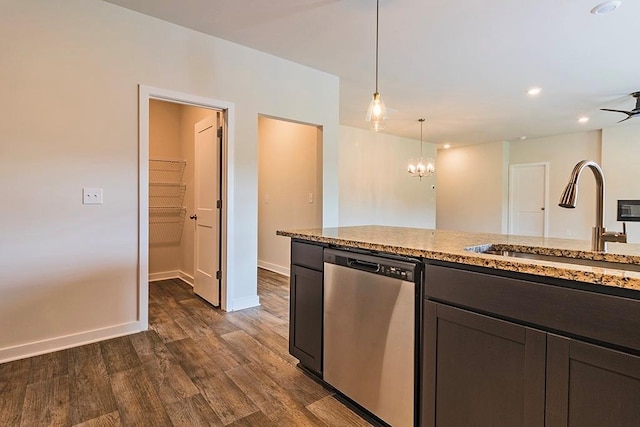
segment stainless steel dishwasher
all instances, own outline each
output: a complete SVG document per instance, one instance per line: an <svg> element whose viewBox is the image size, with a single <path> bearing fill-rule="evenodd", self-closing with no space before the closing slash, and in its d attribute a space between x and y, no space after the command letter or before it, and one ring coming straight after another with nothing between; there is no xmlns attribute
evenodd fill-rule
<svg viewBox="0 0 640 427"><path fill-rule="evenodd" d="M342 394L367 410L386 423L395 427L413 426L415 422L417 341L415 332L417 319L416 313L420 276L417 263L406 260L392 259L347 251L324 249L324 354L323 379Z"/></svg>

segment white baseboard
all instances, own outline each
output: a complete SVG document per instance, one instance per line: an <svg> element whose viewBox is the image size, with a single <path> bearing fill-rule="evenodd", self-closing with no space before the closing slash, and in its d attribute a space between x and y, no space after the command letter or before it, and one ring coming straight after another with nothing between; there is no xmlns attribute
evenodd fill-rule
<svg viewBox="0 0 640 427"><path fill-rule="evenodd" d="M233 306L227 309L227 311L236 311L254 307L260 306L259 296L255 295L255 296L246 297L233 300Z"/></svg>
<svg viewBox="0 0 640 427"><path fill-rule="evenodd" d="M139 332L143 330L140 326L139 322L136 321L119 325L43 340L0 349L0 363L3 363L74 347L131 334ZM149 274L149 282L171 279L179 279L193 287L193 277L182 271L169 271L164 272ZM245 302L240 300L242 309L247 307L242 306Z"/></svg>
<svg viewBox="0 0 640 427"><path fill-rule="evenodd" d="M143 331L142 330L138 321L127 323L99 329L43 340L0 349L0 364L3 363L47 353L92 343L118 337Z"/></svg>
<svg viewBox="0 0 640 427"><path fill-rule="evenodd" d="M284 275L288 277L290 276L290 269L289 267L285 267L259 260L258 261L258 267Z"/></svg>
<svg viewBox="0 0 640 427"><path fill-rule="evenodd" d="M194 277L182 271L179 271L178 274L178 278L180 279L191 286L192 288L194 285Z"/></svg>
<svg viewBox="0 0 640 427"><path fill-rule="evenodd" d="M154 273L150 273L149 276L149 282L153 282L163 280L178 278L179 276L179 272L180 271L176 270L174 271L170 271Z"/></svg>
<svg viewBox="0 0 640 427"><path fill-rule="evenodd" d="M153 273L149 274L149 282L153 282L158 281L172 279L179 279L183 281L193 287L194 285L194 280L192 276L180 270L173 271L169 271L165 272Z"/></svg>

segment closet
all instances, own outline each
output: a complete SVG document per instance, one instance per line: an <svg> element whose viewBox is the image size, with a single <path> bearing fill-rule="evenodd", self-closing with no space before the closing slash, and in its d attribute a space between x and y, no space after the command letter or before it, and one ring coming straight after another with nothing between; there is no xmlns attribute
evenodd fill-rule
<svg viewBox="0 0 640 427"><path fill-rule="evenodd" d="M180 243L187 209L184 205L184 201L187 185L183 182L184 172L187 164L185 160L149 159L149 241L151 245L171 245Z"/></svg>

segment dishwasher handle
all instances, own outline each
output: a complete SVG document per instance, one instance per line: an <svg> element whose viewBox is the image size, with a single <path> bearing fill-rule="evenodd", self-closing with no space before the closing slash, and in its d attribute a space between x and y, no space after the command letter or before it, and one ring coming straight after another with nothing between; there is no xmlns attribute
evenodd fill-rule
<svg viewBox="0 0 640 427"><path fill-rule="evenodd" d="M380 272L381 266L379 263L371 262L355 259L347 259L347 265L352 268L364 271L376 273Z"/></svg>

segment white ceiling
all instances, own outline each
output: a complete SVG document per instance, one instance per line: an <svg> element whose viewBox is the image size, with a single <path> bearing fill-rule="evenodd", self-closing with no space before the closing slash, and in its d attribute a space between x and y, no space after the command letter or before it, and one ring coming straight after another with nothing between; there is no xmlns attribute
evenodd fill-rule
<svg viewBox="0 0 640 427"><path fill-rule="evenodd" d="M605 15L593 15L589 11L603 0L380 0L379 91L392 114L385 132L419 140L420 129L417 119L425 116L424 140L436 143L469 144L562 134L613 126L625 116L617 113L601 112L598 108L633 109L636 101L628 95L640 89L640 57L637 40L640 0L624 0L618 11ZM340 77L340 121L343 125L367 128L364 116L374 89L375 19L376 0L106 0L112 3L321 70ZM536 99L527 95L526 90L533 86L541 86L542 92ZM582 114L592 118L587 124L576 123Z"/></svg>

